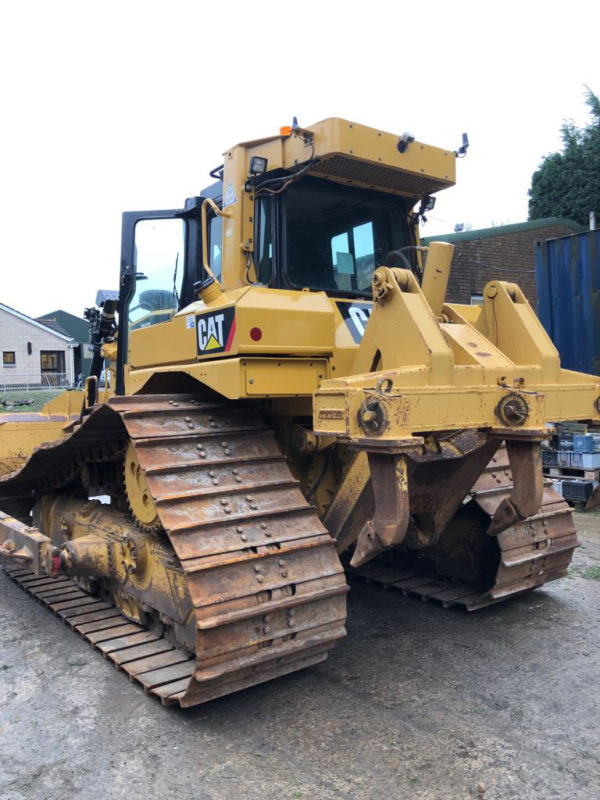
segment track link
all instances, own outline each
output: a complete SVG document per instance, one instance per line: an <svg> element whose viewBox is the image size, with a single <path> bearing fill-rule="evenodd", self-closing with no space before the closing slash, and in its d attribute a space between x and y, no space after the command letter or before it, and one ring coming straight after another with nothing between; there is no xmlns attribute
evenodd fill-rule
<svg viewBox="0 0 600 800"><path fill-rule="evenodd" d="M537 514L522 521L498 535L499 560L493 585L482 589L466 582L403 567L401 555L394 559L395 563L374 561L349 573L380 586L441 603L444 607L461 606L471 611L485 607L564 576L572 559L574 549L579 546L570 507L547 483L544 488L543 503ZM472 500L491 518L502 501L511 494L512 480L506 449L501 447L471 489Z"/></svg>
<svg viewBox="0 0 600 800"><path fill-rule="evenodd" d="M241 404L200 401L190 395L144 396L113 398L98 409L64 442L54 448L37 450L23 470L1 489L17 496L43 485L58 457L63 465L77 462L79 455L102 441L132 441L161 522L186 575L196 621L195 663L189 659L168 667L170 680L157 687L144 686L165 701L191 706L322 661L337 639L345 635L345 593L349 590L332 540L301 492L269 429L257 413ZM123 638L115 629L114 640ZM139 625L132 634L143 633Z"/></svg>
<svg viewBox="0 0 600 800"><path fill-rule="evenodd" d="M66 577L50 578L37 575L29 571L4 566L5 572L18 586L46 607L72 628L143 687L145 691L156 696L165 704L176 703L183 681L189 681L195 669L195 661L189 652L178 648L165 638L129 620L113 605L104 601L80 588L74 580Z"/></svg>

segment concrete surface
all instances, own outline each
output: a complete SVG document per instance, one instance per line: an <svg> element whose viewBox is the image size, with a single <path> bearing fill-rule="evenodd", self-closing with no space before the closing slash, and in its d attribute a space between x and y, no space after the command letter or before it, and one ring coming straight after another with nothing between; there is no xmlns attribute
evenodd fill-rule
<svg viewBox="0 0 600 800"><path fill-rule="evenodd" d="M0 796L5 800L113 799L276 800L402 798L507 800L600 797L599 694L600 516L577 515L585 545L578 550L568 578L501 605L468 615L356 582L349 598L348 636L324 664L189 711L161 707L70 630L0 573Z"/></svg>

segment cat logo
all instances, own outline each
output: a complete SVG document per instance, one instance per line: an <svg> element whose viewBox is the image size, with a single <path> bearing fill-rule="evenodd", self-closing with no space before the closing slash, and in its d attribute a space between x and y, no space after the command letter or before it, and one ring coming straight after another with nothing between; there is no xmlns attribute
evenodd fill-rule
<svg viewBox="0 0 600 800"><path fill-rule="evenodd" d="M355 343L359 344L362 340L372 309L372 303L366 302L359 302L337 301L338 308L350 332Z"/></svg>
<svg viewBox="0 0 600 800"><path fill-rule="evenodd" d="M218 311L196 316L196 323L198 350L199 354L211 354L230 351L235 332L235 307L230 307Z"/></svg>

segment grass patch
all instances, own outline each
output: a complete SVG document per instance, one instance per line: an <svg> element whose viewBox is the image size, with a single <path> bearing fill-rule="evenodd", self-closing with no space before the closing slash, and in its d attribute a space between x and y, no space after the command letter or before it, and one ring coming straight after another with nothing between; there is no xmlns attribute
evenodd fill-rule
<svg viewBox="0 0 600 800"><path fill-rule="evenodd" d="M6 413L39 411L45 403L61 394L64 390L60 389L58 390L8 391L0 393L0 413ZM25 405L20 405L20 403L25 403Z"/></svg>
<svg viewBox="0 0 600 800"><path fill-rule="evenodd" d="M580 577L589 580L600 581L600 565L586 567L588 568L574 567L570 567L567 573L567 577Z"/></svg>
<svg viewBox="0 0 600 800"><path fill-rule="evenodd" d="M600 581L600 566L593 566L585 569L581 571L581 577L591 580Z"/></svg>

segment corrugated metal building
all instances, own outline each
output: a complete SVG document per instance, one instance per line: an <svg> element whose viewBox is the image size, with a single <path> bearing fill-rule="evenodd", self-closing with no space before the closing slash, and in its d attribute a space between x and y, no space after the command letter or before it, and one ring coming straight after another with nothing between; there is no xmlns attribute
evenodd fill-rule
<svg viewBox="0 0 600 800"><path fill-rule="evenodd" d="M540 319L561 355L562 366L572 370L600 375L600 230L590 230L582 233L540 242L536 249L536 272L538 287L538 314Z"/></svg>

